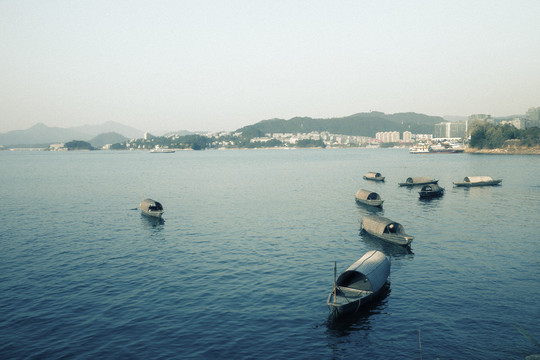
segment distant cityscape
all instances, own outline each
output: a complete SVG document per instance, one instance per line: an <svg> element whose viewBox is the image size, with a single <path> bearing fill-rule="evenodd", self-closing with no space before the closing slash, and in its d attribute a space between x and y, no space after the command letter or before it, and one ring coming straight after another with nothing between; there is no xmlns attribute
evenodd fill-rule
<svg viewBox="0 0 540 360"><path fill-rule="evenodd" d="M525 117L519 117L496 119L487 114L471 114L466 121L442 122L434 125L434 134L415 134L409 131L401 133L397 131L377 132L374 137L344 135L331 133L327 131L303 133L268 133L263 136L249 138L250 147L256 147L295 146L304 142L314 145L321 144L328 147L379 147L387 145L397 146L402 145L407 146L416 142L440 142L445 141L464 142L470 136L469 132L473 123L490 123L496 125L509 124L518 129L524 129L532 127L540 127L540 107L528 109ZM242 140L244 141L242 132L219 132L201 134L210 139L209 148L220 148L237 147L241 145ZM146 132L142 141L135 139L126 142L126 149L152 149L155 145L154 137ZM170 140L171 145L182 137L178 135L170 135L166 137ZM163 147L175 147L164 144ZM111 148L111 144L104 148Z"/></svg>
<svg viewBox="0 0 540 360"><path fill-rule="evenodd" d="M249 138L250 147L296 146L304 142L314 146L321 145L327 147L380 147L386 144L394 146L409 145L415 142L438 142L447 141L464 142L469 136L470 127L474 123L489 123L497 125L509 124L518 129L525 129L531 127L540 127L540 107L529 109L525 117L518 117L503 119L496 119L487 114L471 114L466 121L448 122L442 122L434 125L434 134L415 134L409 131L401 133L397 131L377 132L374 137L344 135L331 133L327 131L318 132L314 131L307 133L268 133L263 136ZM209 139L208 147L215 148L239 147L244 140L242 132L220 132L202 134ZM135 139L126 142L125 149L150 149L156 146L153 135L145 133L142 141ZM174 148L174 142L183 136L177 135L170 135L165 138L170 140L169 144L164 143L160 146ZM104 149L110 149L114 145L108 145Z"/></svg>
<svg viewBox="0 0 540 360"><path fill-rule="evenodd" d="M408 131L403 132L402 138L397 131L391 132L377 132L375 138L382 143L395 143L400 142L409 143L417 141L435 141L452 140L457 141L466 139L470 136L469 132L473 123L490 123L496 125L502 125L509 124L520 130L535 127L540 127L540 107L528 109L525 117L517 117L505 119L496 119L487 114L476 114L470 115L466 121L448 122L443 122L434 125L434 130L433 134L414 134Z"/></svg>
<svg viewBox="0 0 540 360"><path fill-rule="evenodd" d="M346 135L328 131L292 132L268 132L264 133L259 130L249 131L250 126L231 132L190 133L173 133L161 136L155 136L147 132L140 138L127 139L119 134L104 134L109 136L100 144L78 141L76 148L70 148L68 143L55 143L46 145L45 149L54 151L67 150L91 150L95 149L112 150L149 150L157 147L165 149L195 149L193 150L228 148L316 147L378 147L409 146L416 143L432 143L451 142L465 144L469 138L474 124L510 125L520 130L536 127L540 127L540 107L529 108L525 116L514 116L502 118L495 118L487 114L472 114L466 120L456 121L445 121L432 124L433 133L414 133L410 131L377 131L374 137L370 136Z"/></svg>
<svg viewBox="0 0 540 360"><path fill-rule="evenodd" d="M532 127L540 127L540 107L528 109L525 117L517 117L506 119L496 119L487 114L476 114L470 115L466 121L448 122L443 122L434 125L434 130L433 134L415 134L409 131L404 131L401 135L398 131L376 132L375 138L360 136L349 136L325 132L299 133L295 134L289 133L280 133L268 134L264 137L256 138L251 139L251 142L265 142L275 139L284 143L295 144L300 140L322 140L328 146L350 145L363 146L375 146L386 143L402 143L409 144L418 141L443 141L447 140L456 141L462 141L468 138L470 129L473 123L489 123L497 125L509 124L520 130Z"/></svg>

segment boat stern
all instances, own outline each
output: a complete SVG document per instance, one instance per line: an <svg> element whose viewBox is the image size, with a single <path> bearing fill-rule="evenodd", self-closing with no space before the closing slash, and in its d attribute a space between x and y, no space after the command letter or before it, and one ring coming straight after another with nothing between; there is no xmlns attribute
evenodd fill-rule
<svg viewBox="0 0 540 360"><path fill-rule="evenodd" d="M406 235L403 237L405 242L405 246L410 246L410 245L414 239L414 237L409 235Z"/></svg>
<svg viewBox="0 0 540 360"><path fill-rule="evenodd" d="M158 217L156 218L161 218L164 212L164 210L159 210L157 211L150 211L149 214L151 216Z"/></svg>

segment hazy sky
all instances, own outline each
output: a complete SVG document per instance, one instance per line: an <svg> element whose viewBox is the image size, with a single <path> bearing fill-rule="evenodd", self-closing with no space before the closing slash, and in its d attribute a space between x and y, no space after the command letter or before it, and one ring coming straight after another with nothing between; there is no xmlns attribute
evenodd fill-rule
<svg viewBox="0 0 540 360"><path fill-rule="evenodd" d="M247 0L243 1L75 0L0 0L0 132L27 128L39 122L52 126L66 127L115 121L143 130L233 130L265 119L304 116L324 118L344 116L374 110L391 113L412 111L432 115L465 115L484 113L499 116L525 113L528 108L540 106L540 0L482 1L473 0L343 1Z"/></svg>

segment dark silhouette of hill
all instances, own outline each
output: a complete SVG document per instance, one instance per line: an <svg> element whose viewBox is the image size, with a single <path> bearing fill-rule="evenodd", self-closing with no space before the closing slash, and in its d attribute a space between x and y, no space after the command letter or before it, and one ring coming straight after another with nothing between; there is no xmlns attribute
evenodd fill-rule
<svg viewBox="0 0 540 360"><path fill-rule="evenodd" d="M87 141L100 134L114 132L130 138L139 138L143 136L143 132L134 128L110 121L99 125L88 125L66 128L54 127L50 127L42 123L39 123L25 130L18 130L10 131L6 133L0 134L0 145L38 144L62 143L70 141L74 139L78 139Z"/></svg>
<svg viewBox="0 0 540 360"><path fill-rule="evenodd" d="M413 133L427 133L432 134L434 129L435 124L446 121L442 117L413 113L400 113L388 115L380 112L373 112L369 113L360 113L340 118L318 119L307 117L295 117L289 120L279 119L264 120L252 125L241 128L236 131L246 133L253 133L255 129L263 133L308 133L313 131L320 132L326 131L331 133L349 135L374 137L377 132L392 131L410 131Z"/></svg>

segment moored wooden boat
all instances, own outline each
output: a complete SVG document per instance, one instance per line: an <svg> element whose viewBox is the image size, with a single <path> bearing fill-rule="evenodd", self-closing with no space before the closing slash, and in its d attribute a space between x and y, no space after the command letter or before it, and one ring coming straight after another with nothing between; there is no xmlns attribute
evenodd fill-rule
<svg viewBox="0 0 540 360"><path fill-rule="evenodd" d="M357 203L378 207L382 207L384 200L381 199L380 195L374 192L368 191L369 190L359 189L355 195L355 199Z"/></svg>
<svg viewBox="0 0 540 360"><path fill-rule="evenodd" d="M497 179L495 180L488 176L468 176L466 177L465 177L463 182L454 182L453 184L458 187L465 187L486 186L493 186L501 184L502 180L503 179Z"/></svg>
<svg viewBox="0 0 540 360"><path fill-rule="evenodd" d="M164 212L164 210L162 204L152 199L146 198L148 199L143 199L139 207L141 209L142 213L146 215L155 217L160 218Z"/></svg>
<svg viewBox="0 0 540 360"><path fill-rule="evenodd" d="M377 172L368 172L367 174L363 176L363 179L367 180L383 182L385 179L386 178L379 173Z"/></svg>
<svg viewBox="0 0 540 360"><path fill-rule="evenodd" d="M438 183L438 179L432 179L428 177L408 177L405 182L401 183L399 183L399 186L417 186L429 184L436 184Z"/></svg>
<svg viewBox="0 0 540 360"><path fill-rule="evenodd" d="M380 291L387 281L391 267L390 258L380 251L372 250L365 254L336 278L336 268L334 268L334 286L327 299L327 304L330 310L330 316L335 317L341 315L358 311L361 307L372 300Z"/></svg>
<svg viewBox="0 0 540 360"><path fill-rule="evenodd" d="M420 198L425 198L438 197L443 195L445 190L445 189L436 184L426 184L428 185L423 185L419 193Z"/></svg>
<svg viewBox="0 0 540 360"><path fill-rule="evenodd" d="M362 230L378 238L393 244L404 246L409 246L414 238L413 236L406 234L403 226L402 225L387 218L376 215L368 215L363 217L361 225Z"/></svg>

